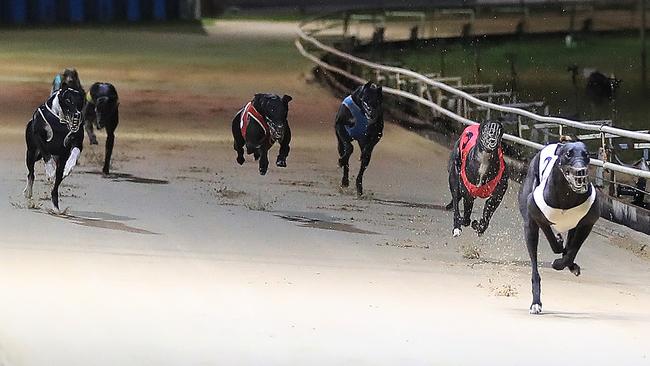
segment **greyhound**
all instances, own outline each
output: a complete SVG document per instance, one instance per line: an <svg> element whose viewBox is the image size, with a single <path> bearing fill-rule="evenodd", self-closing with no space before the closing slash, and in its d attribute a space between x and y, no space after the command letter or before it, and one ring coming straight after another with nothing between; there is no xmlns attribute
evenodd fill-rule
<svg viewBox="0 0 650 366"><path fill-rule="evenodd" d="M343 168L343 176L341 182L342 187L349 187L349 160L353 150L352 140L357 140L361 152L361 159L360 169L356 179L356 188L358 197L363 194L363 175L370 162L373 149L380 140L383 134L384 123L383 116L383 100L382 87L370 82L355 89L353 93L344 99L335 118L335 131L338 142L339 166Z"/></svg>
<svg viewBox="0 0 650 366"><path fill-rule="evenodd" d="M83 109L84 126L91 144L98 144L97 138L94 132L93 125L98 129L106 128L107 136L105 150L105 156L104 165L102 171L104 175L109 175L110 164L114 143L115 137L114 133L119 123L119 98L115 87L109 83L98 83L92 85L86 95L86 103Z"/></svg>
<svg viewBox="0 0 650 366"><path fill-rule="evenodd" d="M254 155L255 160L259 160L259 171L261 175L266 175L269 164L268 151L275 141L279 141L280 147L276 162L277 167L287 167L286 160L290 151L291 131L287 119L289 107L288 103L293 99L288 94L281 97L274 94L255 94L253 100L247 103L235 116L232 122L232 132L234 140L234 149L237 153L236 162L241 165L245 162L244 153L244 145L246 149L246 153Z"/></svg>
<svg viewBox="0 0 650 366"><path fill-rule="evenodd" d="M75 68L66 68L61 74L57 74L53 79L52 86L51 95L60 90L69 88L84 92L79 78L78 73Z"/></svg>
<svg viewBox="0 0 650 366"><path fill-rule="evenodd" d="M82 149L84 134L81 128L82 120L81 112L84 102L84 96L80 91L70 88L57 90L45 103L36 109L26 127L26 143L27 147L26 160L28 175L27 184L23 192L26 198L31 198L34 179L34 163L42 158L45 163L45 170L49 180L56 179L51 193L52 208L55 213L59 213L58 189L62 180L69 175L76 164Z"/></svg>
<svg viewBox="0 0 650 366"><path fill-rule="evenodd" d="M592 71L587 78L586 91L586 95L594 105L600 105L607 101L611 101L615 99L617 90L622 82L622 80L618 79L613 75L609 76L609 77L598 71Z"/></svg>
<svg viewBox="0 0 650 366"><path fill-rule="evenodd" d="M481 236L486 230L493 214L499 206L508 187L508 174L503 156L501 144L503 133L503 127L500 122L490 121L468 126L456 142L451 152L448 166L449 176L449 186L452 198L446 209L454 209L454 216L452 236L456 237L460 236L462 230L461 226L470 226ZM471 221L471 214L475 198L487 198L481 219ZM463 217L461 218L459 206L461 198L463 202Z"/></svg>
<svg viewBox="0 0 650 366"><path fill-rule="evenodd" d="M530 163L526 179L521 187L518 199L520 212L524 220L524 228L527 247L531 261L532 273L532 288L533 300L529 310L532 315L542 313L541 292L541 280L537 266L537 256L539 229L543 232L555 254L562 254L562 257L554 260L552 266L556 270L562 270L567 267L576 276L580 276L580 267L574 261L579 250L600 216L596 190L588 179L587 170L590 159L585 145L581 142L568 142L548 145L536 155ZM566 243L560 233L568 231Z"/></svg>

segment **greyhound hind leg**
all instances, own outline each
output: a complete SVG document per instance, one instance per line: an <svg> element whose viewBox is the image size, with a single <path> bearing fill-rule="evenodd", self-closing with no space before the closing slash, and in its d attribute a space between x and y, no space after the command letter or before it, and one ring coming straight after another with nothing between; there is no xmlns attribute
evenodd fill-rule
<svg viewBox="0 0 650 366"><path fill-rule="evenodd" d="M27 181L26 186L23 192L24 196L29 199L32 197L33 191L33 185L35 177L34 172L34 167L35 163L38 159L38 152L33 148L28 147L26 154L26 164L28 171Z"/></svg>

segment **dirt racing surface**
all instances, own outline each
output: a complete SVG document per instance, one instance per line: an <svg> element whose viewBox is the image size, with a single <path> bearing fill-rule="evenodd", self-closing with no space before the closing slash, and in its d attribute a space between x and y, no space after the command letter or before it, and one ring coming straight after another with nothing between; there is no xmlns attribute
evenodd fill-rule
<svg viewBox="0 0 650 366"><path fill-rule="evenodd" d="M540 241L543 316L530 316L530 271L516 199L517 186L514 182L485 235L479 238L467 228L459 239L451 240L452 215L443 208L449 200L446 169L448 150L389 122L364 177L366 195L357 199L352 189L341 190L333 123L339 101L309 78L310 66L292 50L291 37L282 26L277 36L258 37L251 29L267 29L263 25L228 24L208 29L208 35L102 29L4 31L0 40L0 170L0 195L7 202L0 206L0 365L490 365L551 364L560 359L573 365L650 365L650 263L644 253L649 238L601 220L577 257L583 276L551 270L550 263L555 257L545 241ZM39 161L33 201L27 202L21 194L26 178L24 127L34 108L47 97L51 77L65 66L76 66L85 86L96 80L113 81L121 97L120 116L111 177L100 176L104 135L99 146L85 145L80 165L63 183L61 205L68 214L57 216L48 213L49 188ZM251 155L243 166L236 165L230 129L231 118L256 91L292 94L289 117L293 138L287 169L271 166L266 176L260 176ZM71 39L72 46L50 45L57 38ZM247 27L246 32L233 32L236 26ZM358 168L358 150L352 172Z"/></svg>

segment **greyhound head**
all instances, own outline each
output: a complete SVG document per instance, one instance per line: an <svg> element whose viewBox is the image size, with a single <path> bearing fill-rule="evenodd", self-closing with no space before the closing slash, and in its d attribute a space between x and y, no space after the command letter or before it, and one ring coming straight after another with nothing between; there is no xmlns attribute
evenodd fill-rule
<svg viewBox="0 0 650 366"><path fill-rule="evenodd" d="M582 194L586 193L589 187L588 166L590 160L587 149L585 144L581 142L569 142L560 144L556 153L558 157L557 162L557 166L561 171L568 184L572 191Z"/></svg>
<svg viewBox="0 0 650 366"><path fill-rule="evenodd" d="M64 123L67 124L71 132L77 132L81 125L82 117L81 119L84 102L84 95L79 91L71 88L66 88L59 93L58 100L60 109L58 118Z"/></svg>
<svg viewBox="0 0 650 366"><path fill-rule="evenodd" d="M494 121L488 121L484 122L481 122L479 128L479 136L478 140L480 148L485 151L490 152L494 151L500 146L502 138L504 132L502 122Z"/></svg>
<svg viewBox="0 0 650 366"><path fill-rule="evenodd" d="M352 94L352 98L356 104L360 107L368 121L369 125L376 122L380 114L383 100L382 87L369 81L366 84L356 89Z"/></svg>
<svg viewBox="0 0 650 366"><path fill-rule="evenodd" d="M282 97L274 94L256 94L253 100L253 105L265 118L270 130L270 134L273 139L277 141L282 140L288 125L287 117L289 108L288 104L293 98L287 94Z"/></svg>
<svg viewBox="0 0 650 366"><path fill-rule="evenodd" d="M60 88L64 90L68 88L78 90L82 90L82 89L78 73L75 68L66 68L62 75Z"/></svg>

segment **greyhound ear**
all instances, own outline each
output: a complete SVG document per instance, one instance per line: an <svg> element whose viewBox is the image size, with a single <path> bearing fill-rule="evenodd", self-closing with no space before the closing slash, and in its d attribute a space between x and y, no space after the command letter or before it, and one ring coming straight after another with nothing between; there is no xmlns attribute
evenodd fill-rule
<svg viewBox="0 0 650 366"><path fill-rule="evenodd" d="M372 81L369 80L364 86L364 87L368 88L372 86Z"/></svg>
<svg viewBox="0 0 650 366"><path fill-rule="evenodd" d="M262 99L264 95L265 94L259 93L255 93L253 99L253 104L259 104Z"/></svg>
<svg viewBox="0 0 650 366"><path fill-rule="evenodd" d="M292 99L292 97L288 95L284 95L282 98L282 101L286 104L284 105L288 105L288 104Z"/></svg>

